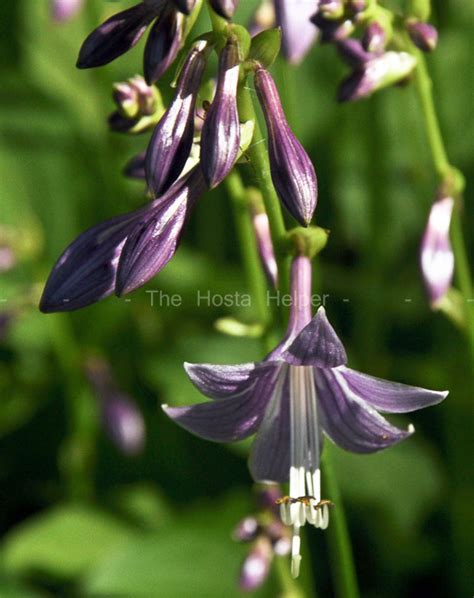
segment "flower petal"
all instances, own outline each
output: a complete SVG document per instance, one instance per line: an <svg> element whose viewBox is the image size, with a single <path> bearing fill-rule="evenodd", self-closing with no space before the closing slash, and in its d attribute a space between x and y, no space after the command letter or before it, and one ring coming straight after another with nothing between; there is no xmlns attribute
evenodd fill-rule
<svg viewBox="0 0 474 598"><path fill-rule="evenodd" d="M410 412L437 404L447 397L448 392L439 392L381 379L341 366L338 370L346 382L351 391L363 400L378 410L390 413L401 413Z"/></svg>
<svg viewBox="0 0 474 598"><path fill-rule="evenodd" d="M233 395L241 394L252 389L255 385L260 374L270 367L277 367L273 364L263 363L251 363L235 365L225 365L195 364L185 363L184 367L192 383L205 395L214 399L221 399Z"/></svg>
<svg viewBox="0 0 474 598"><path fill-rule="evenodd" d="M401 430L393 426L352 391L341 374L338 370L319 369L315 371L315 379L322 426L325 432L334 443L347 450L358 453L371 453L390 446L410 436L413 430Z"/></svg>
<svg viewBox="0 0 474 598"><path fill-rule="evenodd" d="M343 365L347 362L347 358L345 350L340 340L328 320L325 311L324 307L320 307L316 315L311 321L300 333L289 347L282 355L282 359L293 365L311 365L323 368L331 368Z"/></svg>
<svg viewBox="0 0 474 598"><path fill-rule="evenodd" d="M217 401L202 403L184 407L175 407L163 406L164 412L178 424L195 435L210 440L220 442L230 442L244 439L254 433L259 427L264 415L268 402L272 395L278 369L272 369L260 377L254 387L239 395L232 395Z"/></svg>
<svg viewBox="0 0 474 598"><path fill-rule="evenodd" d="M290 466L290 420L289 397L289 381L286 368L282 368L279 375L272 397L268 406L262 423L252 446L249 462L249 468L254 480L261 482L270 481L283 483L288 481Z"/></svg>
<svg viewBox="0 0 474 598"><path fill-rule="evenodd" d="M275 0L275 10L278 24L282 30L282 51L284 56L290 63L297 64L302 60L315 41L318 34L318 30L309 19L318 10L318 0Z"/></svg>
<svg viewBox="0 0 474 598"><path fill-rule="evenodd" d="M88 35L81 48L76 66L81 69L101 66L109 63L132 48L140 39L148 25L155 16L154 12L149 10L141 1L139 4L112 16Z"/></svg>

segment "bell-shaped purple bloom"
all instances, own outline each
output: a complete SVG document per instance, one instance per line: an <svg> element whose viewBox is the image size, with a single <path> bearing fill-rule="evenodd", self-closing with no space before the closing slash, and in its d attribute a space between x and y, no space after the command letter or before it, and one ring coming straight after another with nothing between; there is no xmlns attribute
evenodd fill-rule
<svg viewBox="0 0 474 598"><path fill-rule="evenodd" d="M438 32L435 27L428 23L415 20L409 20L406 25L410 38L417 47L424 52L431 52L435 50L438 42Z"/></svg>
<svg viewBox="0 0 474 598"><path fill-rule="evenodd" d="M285 117L276 86L269 72L263 68L258 68L255 73L255 86L265 119L267 127L270 164L272 179L276 190L281 201L293 217L305 227L310 223L317 203L317 181L314 167L309 157L289 126Z"/></svg>
<svg viewBox="0 0 474 598"><path fill-rule="evenodd" d="M150 85L159 80L173 62L182 46L183 40L182 32L183 30L184 17L182 13L170 8L165 7L160 15L151 28L144 51L143 63L145 80Z"/></svg>
<svg viewBox="0 0 474 598"><path fill-rule="evenodd" d="M198 389L213 401L183 407L164 406L165 412L182 427L203 438L220 442L238 441L256 433L249 464L253 478L258 481L289 482L289 498L280 500L283 523L293 526L292 557L292 573L298 575L300 559L300 527L307 522L322 529L328 526L329 501L321 500L320 462L324 434L343 449L359 453L370 453L393 445L408 437L413 431L412 425L406 431L395 427L377 412L404 413L439 403L447 394L387 381L363 374L347 367L344 347L329 323L323 307L311 320L311 264L308 258L296 257L292 263L291 292L292 301L288 331L283 342L261 362L233 366L198 364L186 364L187 374Z"/></svg>
<svg viewBox="0 0 474 598"><path fill-rule="evenodd" d="M449 232L454 202L452 197L442 197L433 203L421 244L420 261L423 278L431 304L435 306L441 301L451 286L454 270L455 260L449 237Z"/></svg>
<svg viewBox="0 0 474 598"><path fill-rule="evenodd" d="M318 0L274 0L276 20L282 31L282 51L284 56L290 63L297 64L301 62L317 38L318 30L309 19L316 13L318 6Z"/></svg>
<svg viewBox="0 0 474 598"><path fill-rule="evenodd" d="M236 44L229 42L220 53L218 71L215 94L212 103L207 112L201 135L201 162L204 175L210 188L217 186L225 177L233 167L239 150L240 138L240 129L237 105L237 89L239 77L239 64L238 49Z"/></svg>
<svg viewBox="0 0 474 598"><path fill-rule="evenodd" d="M149 189L154 196L158 196L168 189L180 174L188 158L193 142L195 109L196 101L207 59L207 42L199 41L190 52L185 62L180 74L175 97L155 128L148 147L146 157L146 169L147 181Z"/></svg>
<svg viewBox="0 0 474 598"><path fill-rule="evenodd" d="M52 0L51 5L52 17L56 22L61 23L71 20L79 11L82 7L84 0Z"/></svg>
<svg viewBox="0 0 474 598"><path fill-rule="evenodd" d="M44 312L71 311L94 303L116 292L121 295L134 289L146 282L168 263L176 250L189 211L206 188L199 166L175 183L165 195L132 212L111 219L85 231L65 250L55 265L47 281L40 303L40 309Z"/></svg>
<svg viewBox="0 0 474 598"><path fill-rule="evenodd" d="M209 0L210 5L217 14L226 19L231 19L233 16L238 5L239 0Z"/></svg>

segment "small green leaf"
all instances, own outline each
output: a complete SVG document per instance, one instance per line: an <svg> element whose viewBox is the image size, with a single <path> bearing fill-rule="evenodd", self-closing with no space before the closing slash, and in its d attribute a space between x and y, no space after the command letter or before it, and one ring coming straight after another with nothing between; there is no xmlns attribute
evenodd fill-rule
<svg viewBox="0 0 474 598"><path fill-rule="evenodd" d="M252 40L251 46L249 54L249 59L256 61L266 68L269 68L273 63L279 54L281 43L281 28L274 28L262 32L255 36Z"/></svg>

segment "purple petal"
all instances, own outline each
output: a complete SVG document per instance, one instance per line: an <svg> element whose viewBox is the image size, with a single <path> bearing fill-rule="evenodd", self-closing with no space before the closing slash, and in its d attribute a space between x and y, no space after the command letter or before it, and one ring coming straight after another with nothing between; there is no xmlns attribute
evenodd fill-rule
<svg viewBox="0 0 474 598"><path fill-rule="evenodd" d="M313 215L317 201L317 181L314 167L309 157L287 123L276 86L270 74L266 69L258 68L255 73L255 86L265 119L268 133L268 147L272 180L279 197L282 202L294 218L304 226L308 225Z"/></svg>
<svg viewBox="0 0 474 598"><path fill-rule="evenodd" d="M371 453L393 445L410 436L413 430L401 430L393 426L350 389L344 378L338 370L315 369L315 379L322 426L324 431L334 443L347 450L358 453Z"/></svg>
<svg viewBox="0 0 474 598"><path fill-rule="evenodd" d="M225 365L195 364L185 363L184 367L192 383L205 395L214 399L219 399L249 391L255 386L259 375L270 367L276 367L272 364L266 363L253 363L234 365Z"/></svg>
<svg viewBox="0 0 474 598"><path fill-rule="evenodd" d="M155 16L154 12L141 3L133 7L112 16L91 33L86 39L81 47L77 64L77 68L88 68L102 66L112 61L132 48L142 36L148 25Z"/></svg>
<svg viewBox="0 0 474 598"><path fill-rule="evenodd" d="M120 296L136 289L144 284L164 267L173 256L179 243L183 227L187 218L189 211L205 189L204 181L198 165L190 173L175 183L164 196L155 201L153 209L148 210L144 215L142 221L136 224L134 229L128 236L121 253L117 272L116 293Z"/></svg>
<svg viewBox="0 0 474 598"><path fill-rule="evenodd" d="M164 10L154 24L150 31L145 48L144 55L144 73L145 79L148 85L155 83L165 72L174 61L182 45L182 36L183 14L172 10Z"/></svg>
<svg viewBox="0 0 474 598"><path fill-rule="evenodd" d="M127 177L141 180L145 180L145 152L141 152L141 153L135 156L128 161L124 168L123 173Z"/></svg>
<svg viewBox="0 0 474 598"><path fill-rule="evenodd" d="M343 366L337 369L346 382L350 390L354 393L361 399L378 410L390 413L401 413L410 412L437 404L447 397L448 392L439 392L385 380L364 374Z"/></svg>
<svg viewBox="0 0 474 598"><path fill-rule="evenodd" d="M259 427L272 394L278 369L272 368L261 375L256 382L255 386L247 392L223 398L217 401L208 402L184 407L170 407L164 404L163 408L167 415L184 428L199 437L218 442L230 442L244 439L254 433Z"/></svg>
<svg viewBox="0 0 474 598"><path fill-rule="evenodd" d="M209 0L211 6L216 13L222 17L227 19L231 19L238 5L239 0Z"/></svg>
<svg viewBox="0 0 474 598"><path fill-rule="evenodd" d="M97 225L82 233L63 253L55 265L47 281L40 303L40 310L46 313L60 311L72 311L96 302L106 297L112 293L115 286L117 266L120 253L127 237L149 207L145 206L136 211L119 216Z"/></svg>
<svg viewBox="0 0 474 598"><path fill-rule="evenodd" d="M239 69L238 50L236 44L228 43L219 56L219 65L215 96L206 116L201 137L201 162L205 178L210 188L217 186L231 170L237 157L240 143L240 128L237 107L237 88L239 77Z"/></svg>
<svg viewBox="0 0 474 598"><path fill-rule="evenodd" d="M309 19L316 13L318 6L318 0L274 0L277 24L282 28L282 48L283 54L288 61L295 64L299 63L304 57L315 41L318 33L317 29Z"/></svg>
<svg viewBox="0 0 474 598"><path fill-rule="evenodd" d="M321 368L332 368L343 365L347 362L347 358L345 350L341 342L327 318L324 307L320 307L316 315L311 321L300 333L286 351L282 355L282 359L293 365L312 365Z"/></svg>
<svg viewBox="0 0 474 598"><path fill-rule="evenodd" d="M289 382L286 368L280 370L280 376L285 378L279 378L275 387L274 395L268 406L262 423L252 446L249 462L249 468L254 480L261 482L271 481L276 482L288 482L290 467L290 420L289 397Z"/></svg>

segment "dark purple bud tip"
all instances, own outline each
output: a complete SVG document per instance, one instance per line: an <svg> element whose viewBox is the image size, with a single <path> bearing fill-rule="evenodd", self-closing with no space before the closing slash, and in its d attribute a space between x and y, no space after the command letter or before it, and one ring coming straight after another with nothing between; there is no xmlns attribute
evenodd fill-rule
<svg viewBox="0 0 474 598"><path fill-rule="evenodd" d="M271 543L265 536L261 536L256 541L245 559L240 573L239 584L240 589L244 591L251 591L256 589L262 585L268 576L271 562L273 555Z"/></svg>
<svg viewBox="0 0 474 598"><path fill-rule="evenodd" d="M82 69L101 66L109 63L132 48L139 40L155 15L151 9L142 3L112 16L91 33L86 39L81 47L77 63L77 67Z"/></svg>
<svg viewBox="0 0 474 598"><path fill-rule="evenodd" d="M157 197L164 193L179 176L189 156L193 141L195 109L196 101L207 59L208 47L206 41L199 41L191 50L187 57L180 74L175 97L155 129L148 147L146 157L146 171L148 187L152 194Z"/></svg>
<svg viewBox="0 0 474 598"><path fill-rule="evenodd" d="M186 15L190 14L194 8L196 4L196 0L171 0L179 11Z"/></svg>
<svg viewBox="0 0 474 598"><path fill-rule="evenodd" d="M231 170L237 157L240 143L240 128L237 104L237 89L239 77L239 68L238 47L233 43L229 42L220 54L215 96L206 116L201 135L201 164L204 176L209 187L213 188L219 184Z"/></svg>
<svg viewBox="0 0 474 598"><path fill-rule="evenodd" d="M276 86L269 72L262 68L258 68L255 73L255 86L265 119L267 127L270 164L272 179L279 198L293 217L303 226L307 226L311 221L317 202L317 181L314 167L305 150L290 128L286 120Z"/></svg>
<svg viewBox="0 0 474 598"><path fill-rule="evenodd" d="M239 0L209 0L211 6L216 13L220 16L226 19L231 19L233 16L238 5Z"/></svg>
<svg viewBox="0 0 474 598"><path fill-rule="evenodd" d="M184 17L182 13L166 8L163 11L155 22L150 31L145 48L144 55L144 74L146 82L150 85L156 82L166 71L174 61L183 43L183 29Z"/></svg>
<svg viewBox="0 0 474 598"><path fill-rule="evenodd" d="M416 46L421 50L425 52L431 52L435 50L438 40L438 30L433 26L424 22L413 20L407 22L406 26L411 39Z"/></svg>

